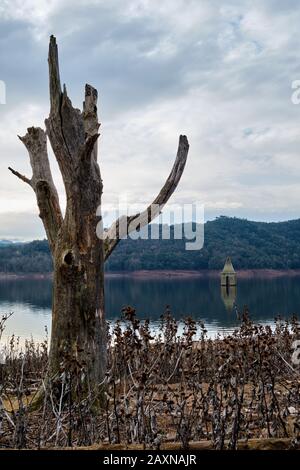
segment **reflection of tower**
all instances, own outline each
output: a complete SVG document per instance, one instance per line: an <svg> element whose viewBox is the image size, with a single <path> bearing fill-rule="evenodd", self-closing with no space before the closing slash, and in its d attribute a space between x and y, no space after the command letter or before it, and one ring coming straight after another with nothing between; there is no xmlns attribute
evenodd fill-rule
<svg viewBox="0 0 300 470"><path fill-rule="evenodd" d="M221 273L221 295L225 306L228 311L232 311L235 303L237 292L237 276L232 264L231 259L227 257L224 267Z"/></svg>
<svg viewBox="0 0 300 470"><path fill-rule="evenodd" d="M231 313L234 307L236 298L237 290L236 286L231 286L229 287L225 286L221 286L221 295L226 309Z"/></svg>

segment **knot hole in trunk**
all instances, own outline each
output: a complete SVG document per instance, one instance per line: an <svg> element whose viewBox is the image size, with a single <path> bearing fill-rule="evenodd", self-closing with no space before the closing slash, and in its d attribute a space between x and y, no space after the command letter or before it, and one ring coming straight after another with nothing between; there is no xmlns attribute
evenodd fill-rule
<svg viewBox="0 0 300 470"><path fill-rule="evenodd" d="M74 259L72 251L67 251L64 255L63 260L66 265L71 266L73 263Z"/></svg>

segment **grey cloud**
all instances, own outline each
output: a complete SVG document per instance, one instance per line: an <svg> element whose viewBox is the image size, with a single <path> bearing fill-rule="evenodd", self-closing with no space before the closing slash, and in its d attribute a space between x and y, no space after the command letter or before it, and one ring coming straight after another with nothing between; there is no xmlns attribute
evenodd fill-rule
<svg viewBox="0 0 300 470"><path fill-rule="evenodd" d="M15 17L12 0L10 13L0 18L0 78L7 82L8 104L0 109L1 122L9 126L6 132L0 132L1 171L0 180L0 199L8 200L9 188L14 187L15 202L25 191L3 173L9 162L28 173L27 156L13 134L24 132L27 125L40 124L48 112L47 53L48 34L54 33L58 37L62 77L75 104L81 106L84 83L88 81L99 89L101 118L103 122L100 155L107 199L116 195L120 186L133 199L152 199L170 169L179 133L187 133L192 144L187 169L174 200L186 202L191 199L202 200L207 203L207 218L222 213L262 219L291 218L297 214L297 201L300 194L295 184L300 167L298 156L300 145L300 106L291 105L291 82L300 78L300 62L298 58L300 7L298 1L254 0L220 2L216 0L199 2L177 0L158 2L155 9L153 2L136 0L103 2L94 0L45 2ZM8 225L22 235L22 228L7 217ZM40 232L33 219L32 236ZM41 8L41 23L34 8Z"/></svg>
<svg viewBox="0 0 300 470"><path fill-rule="evenodd" d="M13 213L0 213L0 238L7 239L31 240L36 238L39 239L45 238L44 230L42 224L40 220L34 212L30 213L20 213L17 212Z"/></svg>

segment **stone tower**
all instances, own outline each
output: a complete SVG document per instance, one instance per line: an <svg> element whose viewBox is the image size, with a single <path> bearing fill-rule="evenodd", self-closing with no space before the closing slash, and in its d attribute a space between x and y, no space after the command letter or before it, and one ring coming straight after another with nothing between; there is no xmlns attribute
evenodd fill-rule
<svg viewBox="0 0 300 470"><path fill-rule="evenodd" d="M227 257L224 267L221 273L221 286L224 286L228 288L234 286L236 286L237 282L237 276L232 264L230 257Z"/></svg>

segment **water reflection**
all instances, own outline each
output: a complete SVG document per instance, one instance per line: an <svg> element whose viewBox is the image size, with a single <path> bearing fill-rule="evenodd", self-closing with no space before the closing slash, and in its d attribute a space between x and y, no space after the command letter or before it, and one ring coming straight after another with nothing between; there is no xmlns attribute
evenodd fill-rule
<svg viewBox="0 0 300 470"><path fill-rule="evenodd" d="M124 305L133 305L141 318L149 318L156 323L168 304L177 320L188 315L205 322L211 335L219 331L230 331L237 323L237 317L235 309L241 309L247 305L254 320L269 323L278 315L285 317L299 313L300 300L299 277L284 277L272 279L239 279L237 290L226 292L220 291L220 278L189 278L141 279L126 277L106 279L106 311L108 320L114 320L120 317L120 311ZM39 280L20 280L0 281L0 314L10 311L15 312L7 327L6 334L14 333L23 337L44 338L44 330L45 324L49 329L51 321L51 300L52 286L51 281L45 279Z"/></svg>
<svg viewBox="0 0 300 470"><path fill-rule="evenodd" d="M236 285L232 286L228 285L221 285L221 296L223 300L225 307L228 312L232 312L234 309L236 301L237 293L237 289Z"/></svg>
<svg viewBox="0 0 300 470"><path fill-rule="evenodd" d="M29 305L32 310L51 309L52 289L52 282L47 279L36 279L34 280L21 279L0 280L0 308L2 311L3 309L1 304L4 302L12 305L16 303L21 304Z"/></svg>

